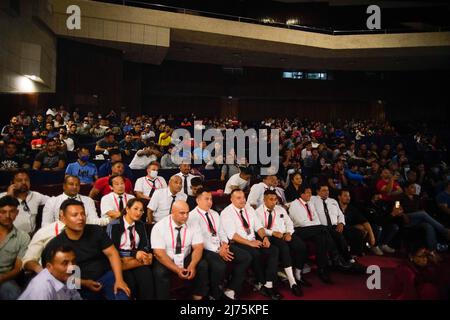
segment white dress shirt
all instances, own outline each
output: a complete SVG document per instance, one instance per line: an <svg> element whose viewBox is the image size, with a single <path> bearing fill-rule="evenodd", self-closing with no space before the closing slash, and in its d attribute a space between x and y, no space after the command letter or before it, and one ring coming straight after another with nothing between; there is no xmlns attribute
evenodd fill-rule
<svg viewBox="0 0 450 320"><path fill-rule="evenodd" d="M134 198L136 198L132 195L128 194L124 193L125 194L119 195L115 192L111 192L101 198L100 207L101 214L102 218L107 217L108 217L107 213L110 211L119 211L119 204L120 196L122 197L123 207L124 209L126 206L128 201Z"/></svg>
<svg viewBox="0 0 450 320"><path fill-rule="evenodd" d="M154 226L151 233L151 241L152 249L164 249L169 257L173 259L175 255L176 243L178 232L175 228L178 226L173 220L171 215L165 217L157 223ZM194 245L203 243L203 239L200 231L197 226L188 223L181 226L180 234L182 243L182 253L185 259L190 254L192 250L191 246Z"/></svg>
<svg viewBox="0 0 450 320"><path fill-rule="evenodd" d="M144 150L142 149L137 152L134 156L131 162L130 161L129 167L134 170L142 170L146 169L148 165L152 162L157 160L157 157L154 155L146 155L138 156L138 152Z"/></svg>
<svg viewBox="0 0 450 320"><path fill-rule="evenodd" d="M241 209L236 208L232 203L221 212L220 219L226 234L229 240L232 240L235 234L237 234L243 238L250 240L255 240L255 232L256 232L263 227L256 215L255 211L250 205L246 205L243 209L243 215L249 226L250 233L248 234L241 219L240 212Z"/></svg>
<svg viewBox="0 0 450 320"><path fill-rule="evenodd" d="M36 225L36 217L38 213L38 207L46 204L50 197L35 191L29 191L27 196L25 200L26 204L20 199L17 198L20 204L18 208L19 212L14 222L14 226L18 229L23 231L29 234L35 231ZM5 192L0 194L0 198L5 196L8 194ZM28 206L28 212L26 209Z"/></svg>
<svg viewBox="0 0 450 320"><path fill-rule="evenodd" d="M249 185L249 181L245 180L240 177L240 173L238 173L233 175L228 179L228 180L225 187L224 193L226 194L230 194L232 190L231 187L234 186L239 186L237 187L241 190L243 190Z"/></svg>
<svg viewBox="0 0 450 320"><path fill-rule="evenodd" d="M34 277L28 285L25 291L21 295L17 300L82 300L81 296L76 289L69 289L67 285L58 280L50 273L48 269L44 269L44 270Z"/></svg>
<svg viewBox="0 0 450 320"><path fill-rule="evenodd" d="M157 176L154 180L147 176L143 176L145 177L138 178L135 183L135 186L134 191L142 192L145 196L149 196L150 192L154 189L155 190L154 192L159 189L167 188L167 184L164 178L160 176Z"/></svg>
<svg viewBox="0 0 450 320"><path fill-rule="evenodd" d="M308 205L311 215L311 220L307 211L306 203L303 199L299 198L291 202L290 208L289 209L289 213L290 217L293 222L295 228L300 227L305 227L319 225L321 224L320 220L315 210L314 206L309 200Z"/></svg>
<svg viewBox="0 0 450 320"><path fill-rule="evenodd" d="M54 238L61 233L65 226L60 220L49 224L39 229L33 236L29 244L26 252L22 260L22 268L27 262L31 261L40 262L42 253L47 244Z"/></svg>
<svg viewBox="0 0 450 320"><path fill-rule="evenodd" d="M272 226L268 227L269 212L268 208L264 204L255 210L258 219L259 219L260 223L264 228L267 236L272 236L273 231L279 232L283 234L288 233L292 235L294 231L293 223L286 211L282 206L276 205L270 214L272 215Z"/></svg>
<svg viewBox="0 0 450 320"><path fill-rule="evenodd" d="M49 199L43 209L42 226L45 226L51 223L59 220L59 213L61 204L70 197L64 193L60 195ZM106 226L110 222L110 218L98 218L94 200L86 196L85 196L79 194L74 197L74 199L80 201L84 204L87 221L87 224L93 224L102 226Z"/></svg>
<svg viewBox="0 0 450 320"><path fill-rule="evenodd" d="M209 217L211 222L214 226L216 235L213 238L213 230L210 230L208 222L205 213L207 212L197 207L189 213L189 218L188 223L191 225L196 225L200 231L202 236L204 245L204 249L215 252L218 252L221 242L228 243L228 239L226 234L222 226L219 214L215 211L211 209L208 212Z"/></svg>
<svg viewBox="0 0 450 320"><path fill-rule="evenodd" d="M153 218L156 223L171 213L169 212L173 198L171 193L170 188L160 189L156 190L148 204L148 208L153 211ZM184 193L180 192L175 195L175 201L181 200L186 202L187 197Z"/></svg>
<svg viewBox="0 0 450 320"><path fill-rule="evenodd" d="M337 201L331 198L326 198L325 202L327 206L331 222L333 226L337 225L337 224L341 223L345 225L345 217L341 210ZM315 210L318 215L322 225L327 226L327 220L325 212L322 198L318 196L312 196L310 203L314 204Z"/></svg>
<svg viewBox="0 0 450 320"><path fill-rule="evenodd" d="M121 237L119 250L130 250L138 248L140 241L140 237L138 233L136 232L135 223L130 224L129 225L124 216L123 218L125 230ZM135 247L133 248L131 247L131 243L130 232L129 227L133 227L132 230L135 241Z"/></svg>
<svg viewBox="0 0 450 320"><path fill-rule="evenodd" d="M255 184L253 185L250 190L247 201L251 206L256 206L256 209L257 208L263 204L264 198L264 192L269 189L273 191L274 188L268 186L263 182L259 182L261 183Z"/></svg>
<svg viewBox="0 0 450 320"><path fill-rule="evenodd" d="M188 194L186 195L190 195L193 196L193 194L191 188L191 182L192 178L196 177L196 176L189 173L187 176L187 181L188 183L187 188ZM184 178L185 176L180 172L176 174L175 175L180 177L182 181L182 187L181 192L184 193Z"/></svg>

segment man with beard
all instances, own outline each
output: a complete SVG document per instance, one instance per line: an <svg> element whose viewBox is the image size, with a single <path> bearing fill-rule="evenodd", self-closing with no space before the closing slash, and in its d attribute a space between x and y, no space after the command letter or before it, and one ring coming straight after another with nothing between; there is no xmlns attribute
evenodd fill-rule
<svg viewBox="0 0 450 320"><path fill-rule="evenodd" d="M31 186L30 179L28 172L24 170L19 170L14 173L11 185L8 187L7 192L1 193L0 197L7 195L14 197L19 201L18 214L14 222L14 226L28 234L32 234L36 229L36 218L39 206L43 206L50 198L47 196L35 191L30 190Z"/></svg>

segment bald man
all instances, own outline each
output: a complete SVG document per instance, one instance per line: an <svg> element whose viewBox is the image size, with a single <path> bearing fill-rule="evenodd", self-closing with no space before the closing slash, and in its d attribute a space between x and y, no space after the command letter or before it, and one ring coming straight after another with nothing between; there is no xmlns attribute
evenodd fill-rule
<svg viewBox="0 0 450 320"><path fill-rule="evenodd" d="M156 296L157 300L168 300L170 297L170 281L171 273L175 273L181 280L193 281L193 300L201 300L207 296L209 288L208 283L208 266L205 260L202 259L203 249L203 240L201 232L196 224L187 224L189 213L189 207L185 201L178 200L173 203L170 215L163 218L153 227L151 235L151 242L154 255L156 259L153 266Z"/></svg>
<svg viewBox="0 0 450 320"><path fill-rule="evenodd" d="M158 222L162 219L170 214L171 208L175 202L180 200L185 202L187 199L187 195L181 192L182 186L182 179L178 176L175 175L170 178L168 188L159 189L155 191L147 207L147 221L149 224Z"/></svg>

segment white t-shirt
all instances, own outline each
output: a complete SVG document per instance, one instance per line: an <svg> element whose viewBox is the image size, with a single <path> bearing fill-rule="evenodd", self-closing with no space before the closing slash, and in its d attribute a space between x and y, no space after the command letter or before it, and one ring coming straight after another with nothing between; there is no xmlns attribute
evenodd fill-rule
<svg viewBox="0 0 450 320"><path fill-rule="evenodd" d="M232 190L231 186L238 186L240 190L244 190L249 184L249 181L245 180L240 177L240 173L238 173L233 175L232 175L227 182L225 188L224 193L226 194L230 194Z"/></svg>

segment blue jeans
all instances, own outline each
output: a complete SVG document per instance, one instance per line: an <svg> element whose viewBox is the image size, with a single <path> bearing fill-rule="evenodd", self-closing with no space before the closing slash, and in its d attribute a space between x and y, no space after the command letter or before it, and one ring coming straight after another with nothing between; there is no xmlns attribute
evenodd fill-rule
<svg viewBox="0 0 450 320"><path fill-rule="evenodd" d="M21 293L21 289L20 288L14 280L10 280L0 284L0 300L17 300Z"/></svg>
<svg viewBox="0 0 450 320"><path fill-rule="evenodd" d="M444 226L434 219L424 211L419 211L407 214L411 222L406 226L409 227L419 226L425 231L426 237L427 247L431 250L435 250L437 245L437 239L436 232L440 234L445 238L447 238L447 230Z"/></svg>
<svg viewBox="0 0 450 320"><path fill-rule="evenodd" d="M83 288L80 290L80 294L84 300L102 300L104 299L109 300L129 300L129 298L123 290L118 290L117 294L114 294L114 289L115 279L113 271L109 271L97 280L102 286L101 291L97 293L93 292L88 289Z"/></svg>

